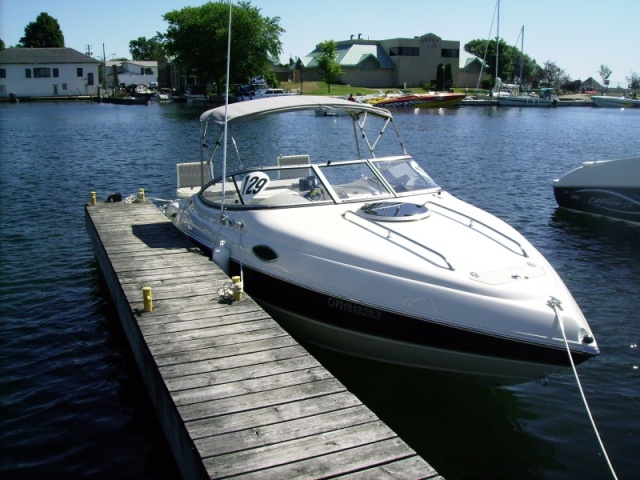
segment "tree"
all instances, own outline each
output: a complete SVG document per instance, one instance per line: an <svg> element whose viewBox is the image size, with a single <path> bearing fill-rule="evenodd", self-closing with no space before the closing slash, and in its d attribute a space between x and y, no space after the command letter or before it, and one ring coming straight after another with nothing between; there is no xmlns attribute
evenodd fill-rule
<svg viewBox="0 0 640 480"><path fill-rule="evenodd" d="M453 81L452 68L450 63L444 64L440 63L442 64L438 64L436 74L436 90L444 91L453 86Z"/></svg>
<svg viewBox="0 0 640 480"><path fill-rule="evenodd" d="M218 94L223 92L226 79L228 24L228 6L226 2L210 2L198 7L187 7L169 12L162 17L169 25L166 33L161 36L164 51L179 67L183 73L195 74L204 82L213 84ZM250 78L261 75L265 78L272 77L270 55L277 58L283 49L279 36L285 31L279 26L280 17L261 17L259 9L251 6L250 2L241 1L232 5L232 25L231 38L230 83L246 83Z"/></svg>
<svg viewBox="0 0 640 480"><path fill-rule="evenodd" d="M148 61L159 60L162 54L161 38L157 35L156 37L149 39L140 36L137 40L133 40L129 42L129 49L132 56L132 60Z"/></svg>
<svg viewBox="0 0 640 480"><path fill-rule="evenodd" d="M317 58L319 69L322 74L323 80L327 83L329 94L331 90L331 84L335 79L341 75L342 71L340 66L336 61L338 55L336 42L332 40L328 40L319 44L318 47L320 53Z"/></svg>
<svg viewBox="0 0 640 480"><path fill-rule="evenodd" d="M607 65L601 64L598 73L602 80L603 84L604 85L608 86L609 84L609 78L612 72L612 71Z"/></svg>
<svg viewBox="0 0 640 480"><path fill-rule="evenodd" d="M640 89L640 77L637 72L631 71L629 76L625 77L628 83L628 88L634 91Z"/></svg>
<svg viewBox="0 0 640 480"><path fill-rule="evenodd" d="M59 48L64 47L64 37L57 20L46 13L42 12L37 16L36 21L28 24L25 28L25 35L20 40L21 46L27 48Z"/></svg>
<svg viewBox="0 0 640 480"><path fill-rule="evenodd" d="M298 70L299 74L300 84L300 94L303 94L303 69L304 67L301 58L297 58L296 62L295 63L295 69Z"/></svg>
<svg viewBox="0 0 640 480"><path fill-rule="evenodd" d="M548 61L544 63L542 70L542 80L546 82L550 87L555 88L559 87L564 84L570 81L570 77L569 77L564 70L557 66L555 62L551 61Z"/></svg>
<svg viewBox="0 0 640 480"><path fill-rule="evenodd" d="M5 44L3 40L1 38L0 41L0 51L2 51L6 49Z"/></svg>
<svg viewBox="0 0 640 480"><path fill-rule="evenodd" d="M521 84L528 83L535 80L540 68L534 59L525 54L522 54L517 48L507 45L502 39L497 44L499 51L498 60L498 75L504 82L509 83L517 81ZM480 39L476 39L471 41L464 45L464 50L475 55L480 58L486 61L490 75L495 79L496 71L496 40L487 41ZM520 78L520 62L522 62L522 78Z"/></svg>

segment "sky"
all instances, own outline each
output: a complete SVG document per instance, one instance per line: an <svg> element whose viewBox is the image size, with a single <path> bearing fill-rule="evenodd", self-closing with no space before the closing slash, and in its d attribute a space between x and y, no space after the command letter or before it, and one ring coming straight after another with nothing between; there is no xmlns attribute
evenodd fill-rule
<svg viewBox="0 0 640 480"><path fill-rule="evenodd" d="M626 77L640 72L640 0L500 0L499 35L508 44L520 48L519 34L524 25L524 52L541 65L551 60L575 80L591 77L600 82L599 69L604 64L611 69L611 86L627 87ZM462 49L465 43L477 39L496 38L494 15L498 0L448 0L439 2L432 0L326 0L306 2L291 0L251 0L251 5L258 8L263 17L279 17L283 29L281 62L310 53L318 43L328 40L343 41L361 34L364 39L378 40L394 38L411 38L432 32L444 40L458 40ZM169 11L205 4L206 0L152 0L148 1L124 0L0 0L0 37L7 47L16 45L24 34L25 27L44 11L59 22L67 46L85 54L89 45L94 58L130 58L129 42L140 37L152 38L158 32L165 33L168 25L161 17Z"/></svg>

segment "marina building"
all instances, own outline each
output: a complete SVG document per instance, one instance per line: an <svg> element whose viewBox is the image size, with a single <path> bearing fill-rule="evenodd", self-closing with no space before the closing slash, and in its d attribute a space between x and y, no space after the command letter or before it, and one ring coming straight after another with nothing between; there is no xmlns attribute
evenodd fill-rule
<svg viewBox="0 0 640 480"><path fill-rule="evenodd" d="M452 79L449 86L476 88L479 79L489 78L489 73L483 71L484 63L481 59L462 50L458 40L445 40L432 33L410 38L398 38L383 40L364 40L359 33L356 39L353 34L349 40L336 42L338 55L336 60L342 69L342 73L338 81L345 84L366 87L397 88L420 87L431 84L437 77L438 69L449 64L451 68ZM318 58L321 52L317 46L314 51L301 58L304 80L317 82L323 78L318 63Z"/></svg>

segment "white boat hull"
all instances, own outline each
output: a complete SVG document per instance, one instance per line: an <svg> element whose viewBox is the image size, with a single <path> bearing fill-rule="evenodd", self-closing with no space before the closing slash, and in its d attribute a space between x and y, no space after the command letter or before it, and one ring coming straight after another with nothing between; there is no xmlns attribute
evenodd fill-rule
<svg viewBox="0 0 640 480"><path fill-rule="evenodd" d="M579 167L553 182L554 195L559 206L568 209L640 223L640 157L625 159L585 162Z"/></svg>
<svg viewBox="0 0 640 480"><path fill-rule="evenodd" d="M309 155L278 157L277 164L238 170L208 183L201 192L172 203L166 213L176 226L214 254L228 275L242 275L245 290L289 329L306 340L337 351L384 362L471 376L497 386L540 378L570 365L567 348L577 364L600 353L582 312L551 265L524 237L503 221L444 192L402 147L403 154L311 163ZM225 114L231 124L269 114L304 110L310 113L319 108L344 111L350 118L336 119L335 126L356 124L355 142L365 138L365 146L372 151L393 120L388 110L343 100L297 96L234 103ZM200 120L224 127L223 107L204 113ZM366 126L375 137L369 139ZM374 121L383 120L382 129Z"/></svg>
<svg viewBox="0 0 640 480"><path fill-rule="evenodd" d="M498 105L501 106L532 107L555 107L557 104L557 99L543 98L531 96L521 95L523 96L516 96L498 97Z"/></svg>
<svg viewBox="0 0 640 480"><path fill-rule="evenodd" d="M596 107L609 108L640 108L640 99L635 99L624 97L612 97L602 95L604 96L592 96L591 98L593 102Z"/></svg>

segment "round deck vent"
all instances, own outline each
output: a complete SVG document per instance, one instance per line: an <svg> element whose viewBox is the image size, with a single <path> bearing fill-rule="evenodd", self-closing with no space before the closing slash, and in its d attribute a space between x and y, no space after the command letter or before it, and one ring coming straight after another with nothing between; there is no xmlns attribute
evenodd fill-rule
<svg viewBox="0 0 640 480"><path fill-rule="evenodd" d="M387 201L388 202L378 202L365 205L358 210L358 215L371 220L384 221L411 221L418 220L429 217L431 213L426 206L412 203Z"/></svg>

